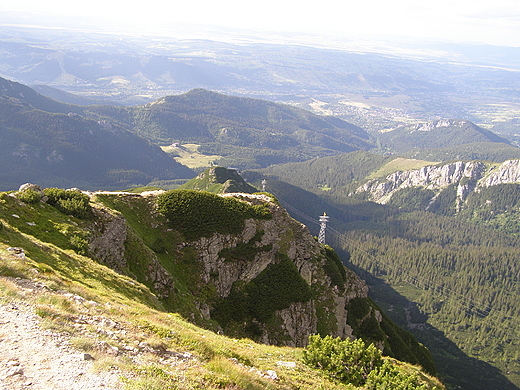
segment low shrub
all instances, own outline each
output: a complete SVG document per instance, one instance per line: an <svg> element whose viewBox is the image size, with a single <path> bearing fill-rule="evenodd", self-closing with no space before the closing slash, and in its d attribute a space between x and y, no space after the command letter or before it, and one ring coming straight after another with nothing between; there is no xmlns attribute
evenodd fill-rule
<svg viewBox="0 0 520 390"><path fill-rule="evenodd" d="M223 258L227 261L246 261L253 260L258 253L263 252L269 252L272 248L272 244L268 244L263 246L257 246L257 243L261 242L264 231L262 230L256 233L248 242L243 243L239 243L236 247L230 248L224 248L219 252L219 256Z"/></svg>
<svg viewBox="0 0 520 390"><path fill-rule="evenodd" d="M255 278L246 284L235 283L229 295L217 302L212 313L212 318L217 320L224 329L231 321L238 322L254 319L263 323L267 322L277 310L286 309L292 302L305 302L311 299L312 293L311 289L307 283L301 276L293 262L285 254L277 253L278 263L270 264Z"/></svg>
<svg viewBox="0 0 520 390"><path fill-rule="evenodd" d="M208 192L182 189L184 190L171 190L159 195L157 199L158 211L167 218L171 228L180 231L186 239L193 240L203 237L209 237L215 233L230 234L237 234L242 231L245 220L250 218L261 219L268 219L272 218L267 206L250 204L232 197L222 197Z"/></svg>
<svg viewBox="0 0 520 390"><path fill-rule="evenodd" d="M47 203L53 206L60 211L66 214L82 219L89 219L92 215L92 209L90 205L90 199L87 195L75 190L66 190L52 187L44 189L44 194L48 197Z"/></svg>
<svg viewBox="0 0 520 390"><path fill-rule="evenodd" d="M415 373L408 373L402 371L390 361L386 360L378 369L371 371L368 375L365 385L367 390L385 389L386 390L426 390L432 388L425 383L420 384L419 376Z"/></svg>
<svg viewBox="0 0 520 390"><path fill-rule="evenodd" d="M344 383L371 390L381 389L392 390L417 390L436 389L436 386L431 386L422 379L414 369L398 367L389 359L384 359L380 350L372 344L368 345L361 339L351 340L343 340L329 336L311 335L309 339L309 344L303 352L303 362L311 367L319 369L332 378Z"/></svg>
<svg viewBox="0 0 520 390"><path fill-rule="evenodd" d="M346 282L347 276L345 267L334 250L329 246L325 245L326 260L324 265L324 269L326 273L331 279L332 285L336 285L342 292L344 289L344 283Z"/></svg>
<svg viewBox="0 0 520 390"><path fill-rule="evenodd" d="M331 377L345 383L350 383L356 386L360 386L364 385L370 373L375 369L383 365L383 361L381 351L372 344L366 346L362 339L357 339L351 342L349 339L343 340L329 336L311 335L309 338L309 343L303 354L303 361L309 366L323 370Z"/></svg>
<svg viewBox="0 0 520 390"><path fill-rule="evenodd" d="M88 241L87 239L79 235L73 235L70 239L70 243L73 248L75 252L81 255L87 255L89 246Z"/></svg>
<svg viewBox="0 0 520 390"><path fill-rule="evenodd" d="M39 202L42 198L42 193L38 191L31 189L27 189L27 190L16 192L16 197L21 201L28 204L35 204Z"/></svg>

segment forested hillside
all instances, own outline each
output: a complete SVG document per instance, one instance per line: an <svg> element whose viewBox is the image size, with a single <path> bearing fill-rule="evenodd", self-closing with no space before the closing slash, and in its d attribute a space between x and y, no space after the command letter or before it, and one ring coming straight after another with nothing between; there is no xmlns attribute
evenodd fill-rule
<svg viewBox="0 0 520 390"><path fill-rule="evenodd" d="M381 132L378 136L385 147L395 153L401 153L406 152L412 149L450 147L481 142L488 142L509 144L509 141L488 130L482 128L466 120L439 120L430 122L398 127L390 131Z"/></svg>
<svg viewBox="0 0 520 390"><path fill-rule="evenodd" d="M98 121L86 118L78 113L78 106L72 106L59 103L45 97L22 85L0 79L0 161L2 168L0 175L0 189L7 190L15 189L25 182L31 181L50 186L82 187L86 189L113 188L123 188L140 184L144 185L156 179L166 179L189 178L195 176L191 170L172 159L159 148L119 126L102 120Z"/></svg>
<svg viewBox="0 0 520 390"><path fill-rule="evenodd" d="M201 152L225 157L220 164L242 168L256 168L278 163L307 160L312 157L330 155L362 149L366 150L373 147L371 136L360 128L334 117L317 116L305 110L257 99L233 97L201 89L195 89L184 94L165 97L145 105L132 107L94 106L85 109L85 114L99 118L104 118L131 129L137 134L153 142L168 144L174 142L202 144Z"/></svg>
<svg viewBox="0 0 520 390"><path fill-rule="evenodd" d="M509 159L520 159L520 148L505 143L487 142L477 142L439 148L431 148L428 146L422 149L417 149L411 150L402 154L403 157L432 161L468 160L480 160L498 162L502 162Z"/></svg>
<svg viewBox="0 0 520 390"><path fill-rule="evenodd" d="M317 234L319 216L324 210L331 217L326 241L338 249L343 249L349 265L370 283L372 296L394 320L411 330L417 338L431 349L442 377L449 385L466 389L516 389L520 384L519 328L517 324L520 319L518 292L520 288L519 247L518 243L519 185L514 183L484 187L469 193L462 204L457 199L456 184L446 187L435 199L435 208L428 202L436 193L421 187L411 187L396 193L386 205L374 203L355 195L355 191L368 181L403 170L427 166L429 162L377 156L357 152L342 156L335 156L302 163L282 165L251 174L251 179L265 177L269 188L296 218L307 224ZM303 189L295 191L292 186L276 179L285 180Z"/></svg>

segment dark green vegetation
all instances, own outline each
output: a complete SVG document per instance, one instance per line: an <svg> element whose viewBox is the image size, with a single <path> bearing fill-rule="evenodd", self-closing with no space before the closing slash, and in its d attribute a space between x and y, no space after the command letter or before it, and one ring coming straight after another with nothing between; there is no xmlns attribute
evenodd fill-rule
<svg viewBox="0 0 520 390"><path fill-rule="evenodd" d="M213 316L230 335L237 332L232 329L241 329L243 323L249 324L244 330L249 337L258 337L260 329L254 325L258 322L265 323L273 320L275 311L287 308L294 302L308 302L312 296L311 288L300 275L295 265L285 254L277 254L279 262L270 265L266 268L255 278L246 284L236 282L228 296L217 301L214 311Z"/></svg>
<svg viewBox="0 0 520 390"><path fill-rule="evenodd" d="M359 184L371 173L375 171L386 163L394 159L394 156L382 156L360 151L334 156L315 159L310 160L299 163L294 163L272 166L260 171L262 175L268 178L283 180L285 182L319 195L323 198L327 198L331 195L340 192L344 194L355 190ZM253 174L250 179L256 179ZM249 177L246 171L245 176Z"/></svg>
<svg viewBox="0 0 520 390"><path fill-rule="evenodd" d="M209 237L216 232L224 234L237 234L242 231L245 220L250 218L261 219L270 219L271 215L268 208L264 205L252 205L232 197L221 197L212 193L192 190L184 190L180 189L169 191L159 195L157 201L159 213L166 217L171 228L175 229L182 233L186 239L193 240L202 237Z"/></svg>
<svg viewBox="0 0 520 390"><path fill-rule="evenodd" d="M460 359L459 349L469 356L475 357L502 369L512 381L517 378L518 356L518 335L516 323L519 317L517 301L519 248L515 247L517 241L495 231L424 212L409 213L403 213L378 224L378 229L352 231L342 243L337 242L349 251L352 263L360 268L360 274L368 278L373 285L378 286L383 280L395 287L404 281L409 285L408 289L395 288L409 300L416 303L422 316L410 317L408 304L396 306L387 295L380 296L378 302L384 302L388 314L395 320L401 315L400 325L407 324L418 339L431 349L440 372L446 382L468 388L491 388L501 382L501 388L516 388L499 377L497 372L490 367L481 366L488 373L476 376L473 372L475 364L468 359ZM456 345L445 343L441 348L432 326L440 330ZM416 325L425 322L430 326ZM457 364L448 363L455 359Z"/></svg>
<svg viewBox="0 0 520 390"><path fill-rule="evenodd" d="M408 374L399 369L390 360L383 360L380 350L372 344L368 345L361 339L353 341L334 338L327 336L323 338L319 335L309 336L309 344L303 354L303 361L310 366L323 370L325 374L336 380L346 383L351 383L357 386L364 386L368 389L375 389L382 388L390 390L416 390L429 388L424 379L415 373Z"/></svg>
<svg viewBox="0 0 520 390"><path fill-rule="evenodd" d="M349 302L347 306L350 316L347 321L354 331L355 334L362 334L362 339L367 342L380 343L382 342L384 347L384 354L413 364L420 365L424 371L432 375L436 375L437 371L435 364L432 360L431 354L426 347L415 342L415 338L409 331L402 329L407 327L405 323L401 325L403 328L396 326L392 320L383 313L381 315L382 318L377 318L376 311L380 312L382 311L372 300L356 298Z"/></svg>
<svg viewBox="0 0 520 390"><path fill-rule="evenodd" d="M184 94L165 97L147 105L132 107L92 106L85 110L86 115L108 119L153 142L170 143L174 142L202 144L201 153L224 156L221 164L236 166L240 168L253 168L264 167L274 163L305 160L317 155L329 155L361 149L368 149L372 147L370 135L358 127L333 117L325 117L314 115L307 111L262 100L228 96L201 89L196 89Z"/></svg>
<svg viewBox="0 0 520 390"><path fill-rule="evenodd" d="M239 243L236 247L230 248L225 248L219 251L219 256L230 262L246 261L255 257L258 253L263 252L269 252L272 248L272 244L262 245L264 246L258 246L265 232L260 230L247 242Z"/></svg>
<svg viewBox="0 0 520 390"><path fill-rule="evenodd" d="M467 206L463 211L462 216L469 220L503 232L518 236L520 235L520 184L503 184L495 186L484 188L480 191L471 195L467 200Z"/></svg>
<svg viewBox="0 0 520 390"><path fill-rule="evenodd" d="M381 133L378 137L383 144L383 148L388 148L391 152L403 153L414 149L451 147L468 144L485 142L509 144L508 140L498 136L490 131L477 126L469 121L457 120L440 120L422 124L405 126L399 127L391 131Z"/></svg>
<svg viewBox="0 0 520 390"><path fill-rule="evenodd" d="M20 84L0 79L0 162L2 169L0 176L0 189L7 190L15 189L27 181L37 182L44 186L79 187L86 189L113 188L125 188L129 186L148 183L155 179L165 179L188 178L193 176L192 172L169 157L157 147L114 124L90 119L78 114L78 106L65 105L47 98Z"/></svg>
<svg viewBox="0 0 520 390"><path fill-rule="evenodd" d="M190 189L215 193L231 193L235 192L248 193L254 193L259 191L247 183L236 170L224 168L225 167L215 167L205 170L205 171L181 186L182 189Z"/></svg>
<svg viewBox="0 0 520 390"><path fill-rule="evenodd" d="M272 167L261 172L266 175L268 188L295 218L307 224L314 234L318 232L317 219L325 210L331 218L327 240L359 275L370 283L372 297L390 318L409 330L432 351L440 375L449 386L467 389L516 389L520 384L518 330L520 315L518 297L520 279L518 234L520 188L518 184L503 184L480 189L470 193L461 204L457 197L455 184L445 188L425 212L435 191L413 186L397 191L386 205L366 201L354 191L388 163L388 158L355 152L345 156L329 157L308 162ZM263 176L251 172L250 177L258 180ZM361 304L359 310L370 311Z"/></svg>
<svg viewBox="0 0 520 390"><path fill-rule="evenodd" d="M92 217L92 209L89 196L79 191L73 190L66 190L55 188L48 188L44 190L44 194L47 198L46 203L50 204L63 213L69 215L82 219L87 219Z"/></svg>

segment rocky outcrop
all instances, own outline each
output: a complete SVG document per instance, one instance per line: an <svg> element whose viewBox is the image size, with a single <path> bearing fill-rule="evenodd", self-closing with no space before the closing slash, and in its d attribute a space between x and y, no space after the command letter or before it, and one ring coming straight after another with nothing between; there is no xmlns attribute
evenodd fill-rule
<svg viewBox="0 0 520 390"><path fill-rule="evenodd" d="M427 122L425 123L421 123L408 126L410 132L419 131L425 131L427 132L435 130L436 128L449 127L462 127L471 124L471 122L463 120L443 119L440 120Z"/></svg>
<svg viewBox="0 0 520 390"><path fill-rule="evenodd" d="M294 262L303 278L311 285L314 271L311 260L321 257L321 248L312 237L305 226L292 219L281 207L272 202L270 197L263 195L233 194L226 194L225 196L237 196L254 204L269 203L273 218L269 220L258 220L252 219L246 220L243 231L237 235L225 235L217 233L210 237L203 237L196 241L181 244L180 248L187 246L195 248L198 253L198 259L205 269L201 274L202 280L206 283L215 283L218 296L226 296L230 293L233 283L237 281L249 282L274 261L275 254L282 250ZM256 247L265 247L270 246L271 250L258 252L254 257L240 262L227 260L220 254L223 249L236 248L239 244L248 243L260 231L262 236L260 241L255 244Z"/></svg>
<svg viewBox="0 0 520 390"><path fill-rule="evenodd" d="M520 160L508 160L503 163L498 167L492 167L489 172L486 176L479 184L479 186L488 187L501 184L516 183L520 183Z"/></svg>
<svg viewBox="0 0 520 390"><path fill-rule="evenodd" d="M198 240L181 244L180 248L191 247L196 249L199 262L202 266L201 278L205 284L215 286L217 295L223 298L227 297L236 283L246 284L252 281L269 265L277 262L277 253L284 253L295 265L300 275L311 288L322 292L317 298L304 302L295 302L285 309L275 311L278 327L276 332L263 332L262 341L271 344L280 344L282 338L284 344L291 346L306 346L308 335L317 333L318 325L317 306L327 313L333 324L328 324L334 331L334 336L345 338L352 335L352 329L348 326L346 306L350 300L356 297L366 298L369 290L364 283L352 273L348 272L349 276L343 286L332 286L331 280L324 270L325 257L321 246L311 235L306 227L290 217L287 212L266 195L230 194L222 196L235 196L253 204L268 203L273 218L269 220L246 220L244 230L239 235L225 235L217 233L208 238L203 237ZM254 244L258 248L267 248L242 261L230 261L222 255L222 251L248 243L260 233L262 238Z"/></svg>
<svg viewBox="0 0 520 390"><path fill-rule="evenodd" d="M129 235L127 222L123 215L114 212L105 208L94 208L95 217L91 230L89 245L89 255L93 258L109 267L119 273L128 273L128 262L125 253L125 246L128 241ZM149 286L159 299L163 299L167 298L174 286L173 279L169 273L163 268L154 252L148 249L146 259L148 263L147 265L146 280L141 281ZM139 241L142 247L147 248L135 234L132 234L132 239ZM131 197L136 195L127 194Z"/></svg>
<svg viewBox="0 0 520 390"><path fill-rule="evenodd" d="M479 161L466 162L462 161L441 165L432 165L413 170L395 172L382 179L376 179L368 181L356 190L357 194L367 194L370 200L384 204L388 202L397 191L407 188L416 187L434 191L435 195L430 203L434 201L436 196L443 190L452 185L456 185L457 203L458 210L471 192L480 190L479 188L512 183L520 183L520 160L507 160L498 166L486 164Z"/></svg>
<svg viewBox="0 0 520 390"><path fill-rule="evenodd" d="M383 180L372 180L357 189L356 193L369 192L372 200L379 203L386 203L396 191L406 188L413 187L422 187L426 189L439 190L447 187L450 185L460 183L463 178L468 178L467 183L461 184L461 188L458 191L459 196L464 197L473 189L468 183L479 181L485 171L485 165L481 162L466 162L461 161L453 163L447 164L440 166L426 166L416 170L404 171L400 171L390 174Z"/></svg>
<svg viewBox="0 0 520 390"><path fill-rule="evenodd" d="M115 215L104 209L95 209L95 220L93 228L93 232L89 244L89 254L97 260L118 272L121 273L127 268L127 264L125 256L125 243L127 236L127 226L125 218L120 215Z"/></svg>
<svg viewBox="0 0 520 390"><path fill-rule="evenodd" d="M306 226L293 219L271 196L260 194L233 193L218 195L224 197L232 197L256 206L261 205L269 209L271 218L246 218L242 229L236 234L217 233L186 242L157 210L155 200L157 194L97 193L94 197L106 197L106 204L119 204L126 214L98 205L90 234L90 253L92 257L118 271L135 277L150 288L163 303L174 308L179 300L192 309L181 313L194 322L236 337L250 337L268 344L295 346L306 346L309 334L324 333L343 338L354 337L348 305L355 298L368 299L368 287L353 272L345 269L339 260L330 258L333 251L324 247L313 238ZM215 313L222 309L222 301L234 305L233 296L240 293L244 299L261 284L260 300L251 301L246 316L237 321L233 318L224 321ZM293 283L304 290L304 294L289 299L281 305L272 304L273 290ZM152 241L146 234L169 244L146 246ZM140 222L139 232L129 227L127 219ZM191 275L174 273L176 269L188 269ZM278 279L276 287L271 285L272 276ZM267 311L257 308L257 304L270 307ZM135 218L134 210L147 214ZM183 288L191 291L193 295L182 292ZM266 279L261 277L266 274L271 275ZM170 240L177 240L173 246Z"/></svg>

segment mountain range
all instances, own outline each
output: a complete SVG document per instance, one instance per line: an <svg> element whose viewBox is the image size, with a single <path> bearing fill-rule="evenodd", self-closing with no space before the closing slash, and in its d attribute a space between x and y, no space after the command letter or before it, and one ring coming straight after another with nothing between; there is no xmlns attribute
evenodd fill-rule
<svg viewBox="0 0 520 390"><path fill-rule="evenodd" d="M158 147L119 126L104 120L89 119L79 114L78 107L59 103L43 96L23 85L0 79L0 158L3 168L0 181L2 190L12 189L28 181L36 181L45 186L57 186L99 188L120 188L141 183L145 184L155 179L172 179L193 177L191 170L172 159Z"/></svg>
<svg viewBox="0 0 520 390"><path fill-rule="evenodd" d="M46 187L81 187L85 189L120 189L162 182L190 189L219 192L254 192L254 188L243 182L237 171L216 167L202 173L203 166L191 171L157 146L195 144L199 153L212 155L217 164L237 167L255 188L262 188L261 180L267 180L266 190L275 196L274 204L282 204L316 236L319 228L315 219L325 211L330 217L329 239L343 262L369 282L372 297L391 319L412 333L432 351L441 376L448 385L471 389L514 388L518 382L516 342L510 331L519 315L516 307L518 214L518 149L505 139L467 121L444 119L373 134L332 116L317 116L301 109L256 99L236 97L199 89L136 106L96 105L81 106L52 100L23 85L0 78L0 141L2 167L6 167L0 174L1 189L14 190L23 182L32 181ZM230 246L220 242L219 258L224 259L223 268L217 270L211 260L204 275L222 299L206 301L216 293L211 289L198 292L200 301L189 301L187 286L199 279L176 281L178 302L162 302L209 328L215 320L230 335L284 339L288 335L275 333L276 321L270 323L246 297L259 292L257 284L236 284L215 274L226 267L225 259L241 260L253 253L261 259L274 243L261 241L260 230L252 230ZM107 266L113 254L124 252L134 257L123 259L118 270L134 277L160 296L170 280L154 261L153 251L171 278L179 268L191 275L197 267L191 263L191 249L169 247L169 230L164 230L167 237L141 224L144 215L156 217L145 195L99 194L95 201L120 213L131 227L127 240L115 252L97 253L98 260ZM67 250L85 250L95 237L68 227L73 234L57 241ZM6 223L27 234L33 234L31 220L18 221L7 214ZM243 326L233 322L236 307L246 307L250 316ZM333 280L344 278L331 259L324 271ZM143 258L156 279L152 284L138 261ZM196 247L196 253L212 253L203 237ZM168 263L168 254L175 252L185 260L175 264ZM122 220L106 216L114 229L123 226ZM203 232L209 219L195 216ZM286 325L296 317L286 313L281 316ZM317 319L307 319L318 328L326 325ZM354 321L347 324L358 331L364 327ZM364 304L350 309L373 311ZM467 156L488 161L465 161ZM145 211L137 217L133 212L142 207ZM340 312L324 305L324 312ZM226 315L213 314L218 306ZM273 262L284 264L280 255ZM286 231L286 237L300 234Z"/></svg>
<svg viewBox="0 0 520 390"><path fill-rule="evenodd" d="M129 107L98 105L81 106L59 102L41 95L31 88L0 78L3 165L9 168L3 172L2 189L12 189L21 184L18 177L25 177L27 182L38 178L41 184L95 188L124 188L160 180L188 179L194 176L194 172L178 163L160 150L157 144L192 143L200 145L199 152L216 156L220 165L236 167L240 169L262 168L274 164L305 160L360 150L381 149L386 151L416 153L424 146L437 147L430 152L441 160L452 158L454 148L479 143L484 146L481 153L474 151L472 157L489 156L488 147L497 150L492 159L516 155L518 150L506 140L467 121L447 120L400 128L373 137L359 127L330 116L319 116L304 110L256 99L228 96L200 89L196 89L181 95L165 97L144 105ZM441 152L442 147L447 148L447 152Z"/></svg>

